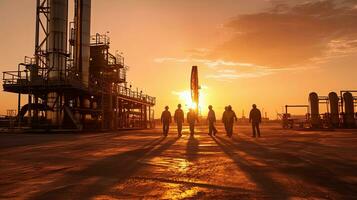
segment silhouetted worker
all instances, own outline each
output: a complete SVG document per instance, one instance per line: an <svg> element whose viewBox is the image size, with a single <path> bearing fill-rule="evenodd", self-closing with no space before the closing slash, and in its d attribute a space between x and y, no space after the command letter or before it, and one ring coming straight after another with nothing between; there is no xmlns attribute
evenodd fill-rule
<svg viewBox="0 0 357 200"><path fill-rule="evenodd" d="M215 127L216 118L215 113L213 109L212 105L209 105L209 110L207 118L207 120L209 124L209 135L213 135L212 134L215 136L217 132L217 129Z"/></svg>
<svg viewBox="0 0 357 200"><path fill-rule="evenodd" d="M256 137L256 132L259 138L260 136L260 132L259 125L261 122L261 113L259 109L257 109L256 104L253 104L252 107L253 107L251 111L250 110L249 118L249 122L253 123L252 124L253 133L253 137Z"/></svg>
<svg viewBox="0 0 357 200"><path fill-rule="evenodd" d="M178 136L182 136L182 126L184 122L184 113L182 109L181 108L181 104L178 104L177 108L174 115L174 120L177 125Z"/></svg>
<svg viewBox="0 0 357 200"><path fill-rule="evenodd" d="M227 132L227 135L230 137L232 137L233 133L233 129L234 121L237 121L237 117L234 111L233 111L231 106L229 104L226 114Z"/></svg>
<svg viewBox="0 0 357 200"><path fill-rule="evenodd" d="M163 132L164 136L167 136L169 131L169 126L172 120L171 113L169 112L169 108L170 107L166 106L164 111L162 113L161 117L161 121L163 125Z"/></svg>
<svg viewBox="0 0 357 200"><path fill-rule="evenodd" d="M192 137L194 134L194 129L196 120L198 123L198 118L196 113L195 113L193 109L189 109L189 112L187 114L187 122L189 123L190 133Z"/></svg>
<svg viewBox="0 0 357 200"><path fill-rule="evenodd" d="M225 111L223 113L222 118L222 122L224 125L225 130L227 135L228 135L227 122L227 116L228 106L225 106Z"/></svg>

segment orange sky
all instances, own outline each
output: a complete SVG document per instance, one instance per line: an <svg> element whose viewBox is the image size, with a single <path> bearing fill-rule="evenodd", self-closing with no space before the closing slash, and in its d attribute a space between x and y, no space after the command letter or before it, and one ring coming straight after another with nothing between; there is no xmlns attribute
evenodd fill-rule
<svg viewBox="0 0 357 200"><path fill-rule="evenodd" d="M357 59L357 2L353 0L300 1L250 0L147 0L143 1L129 0L92 0L92 33L109 31L112 43L112 51L118 50L125 53L127 63L130 67L128 80L134 85L146 92L157 97L156 113L160 113L164 106L169 105L172 109L181 101L178 94L189 89L189 76L192 65L199 65L200 81L205 98L205 104L212 104L218 113L222 112L225 105L230 104L240 117L243 109L248 112L251 104L255 103L271 117L275 119L276 111L280 112L284 104L307 104L308 92L315 91L324 97L331 91L338 91L342 89L356 89ZM24 55L33 55L35 8L35 0L0 0L0 35L2 39L0 46L0 71L15 70L18 63L23 61ZM5 113L7 109L16 109L16 95L0 92L1 105L0 113Z"/></svg>

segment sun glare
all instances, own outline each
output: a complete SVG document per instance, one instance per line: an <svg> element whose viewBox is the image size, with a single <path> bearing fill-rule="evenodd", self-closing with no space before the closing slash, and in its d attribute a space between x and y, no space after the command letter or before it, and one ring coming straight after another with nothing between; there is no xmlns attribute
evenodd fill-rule
<svg viewBox="0 0 357 200"><path fill-rule="evenodd" d="M175 93L175 94L179 95L178 96L180 101L184 108L183 109L187 111L191 108L194 109L196 109L197 105L197 103L192 101L191 95L191 91L189 90L187 90ZM199 100L199 112L201 113L206 110L207 105L206 104L206 95L200 89Z"/></svg>

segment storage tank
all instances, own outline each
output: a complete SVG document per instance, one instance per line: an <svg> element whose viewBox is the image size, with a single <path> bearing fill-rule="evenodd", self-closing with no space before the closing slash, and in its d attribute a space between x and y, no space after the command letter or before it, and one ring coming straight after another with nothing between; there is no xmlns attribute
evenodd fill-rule
<svg viewBox="0 0 357 200"><path fill-rule="evenodd" d="M311 124L313 128L317 128L321 127L319 111L319 98L317 94L318 93L313 92L309 94L309 106L311 118Z"/></svg>
<svg viewBox="0 0 357 200"><path fill-rule="evenodd" d="M339 125L339 99L338 95L334 92L330 92L328 96L330 110L330 114L331 120L330 120L333 127L338 127Z"/></svg>
<svg viewBox="0 0 357 200"><path fill-rule="evenodd" d="M343 95L344 106L345 110L344 115L344 125L347 127L355 127L354 109L354 100L353 95L349 92L345 92Z"/></svg>
<svg viewBox="0 0 357 200"><path fill-rule="evenodd" d="M77 67L81 75L82 82L87 86L89 81L89 70L90 48L90 35L91 13L91 0L75 0L75 27L76 33L75 58Z"/></svg>

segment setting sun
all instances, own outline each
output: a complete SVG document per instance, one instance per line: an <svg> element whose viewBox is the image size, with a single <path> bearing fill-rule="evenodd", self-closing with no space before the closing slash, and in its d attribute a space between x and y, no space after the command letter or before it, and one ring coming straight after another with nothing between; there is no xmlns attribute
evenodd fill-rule
<svg viewBox="0 0 357 200"><path fill-rule="evenodd" d="M195 109L196 109L197 105L197 103L192 101L191 95L191 91L189 90L186 90L178 92L174 92L172 93L178 96L179 103L180 101L182 105L184 110L187 112L190 108ZM207 110L207 101L206 99L207 97L204 92L204 89L201 89L199 95L199 114L205 113Z"/></svg>

